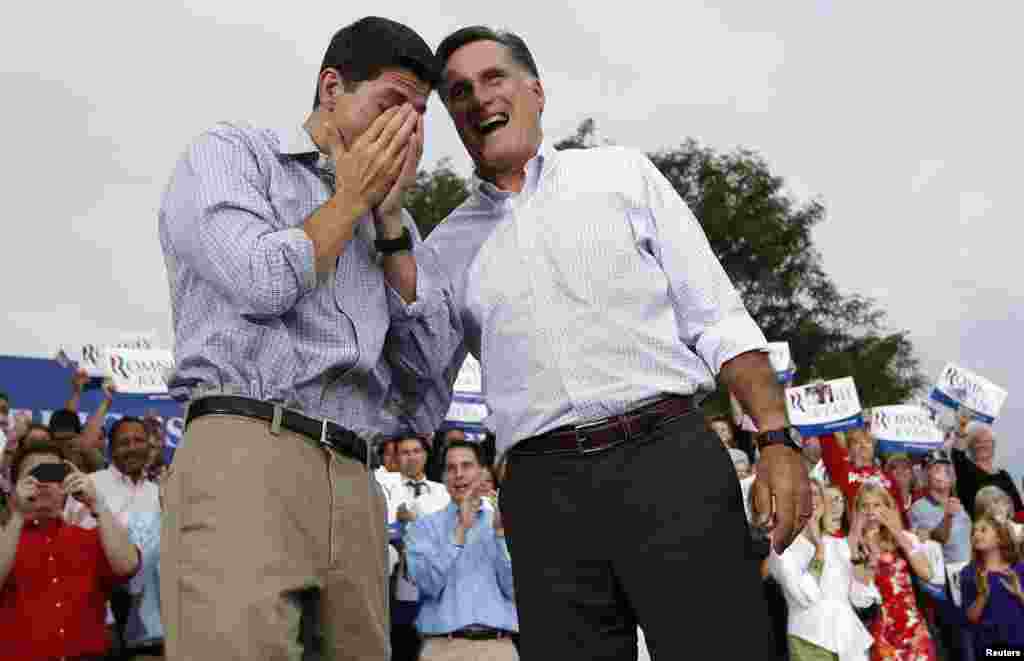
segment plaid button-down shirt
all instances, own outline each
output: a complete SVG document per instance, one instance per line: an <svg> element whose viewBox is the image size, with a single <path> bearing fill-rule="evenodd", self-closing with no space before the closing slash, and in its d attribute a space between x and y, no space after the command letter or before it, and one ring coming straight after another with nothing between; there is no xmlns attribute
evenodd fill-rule
<svg viewBox="0 0 1024 661"><path fill-rule="evenodd" d="M388 296L398 296L386 283L373 243L374 229L369 214L362 219L331 274L317 276L313 244L302 228L302 223L333 194L323 175L323 161L314 142L302 126L290 131L257 130L246 125L220 123L197 139L178 162L163 197L159 217L159 233L169 279L175 336L176 371L170 383L173 396L184 400L195 386L223 388L244 396L280 402L314 416L328 418L364 436L405 432L401 403L392 386L392 370L383 356L389 325ZM408 213L404 220L418 243L419 236Z"/></svg>

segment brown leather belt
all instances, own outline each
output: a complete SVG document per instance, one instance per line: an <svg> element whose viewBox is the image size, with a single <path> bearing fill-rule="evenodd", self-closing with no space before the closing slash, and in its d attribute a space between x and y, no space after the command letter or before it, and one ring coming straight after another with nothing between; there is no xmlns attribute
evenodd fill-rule
<svg viewBox="0 0 1024 661"><path fill-rule="evenodd" d="M569 425L520 441L508 451L510 455L540 455L574 453L586 455L605 450L651 432L668 419L694 411L699 404L693 396L671 395L623 414L604 418L580 425Z"/></svg>

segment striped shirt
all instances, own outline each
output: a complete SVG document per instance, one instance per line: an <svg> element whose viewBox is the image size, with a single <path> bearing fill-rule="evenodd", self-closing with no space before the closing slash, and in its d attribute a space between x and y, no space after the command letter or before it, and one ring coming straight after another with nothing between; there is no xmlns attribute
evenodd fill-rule
<svg viewBox="0 0 1024 661"><path fill-rule="evenodd" d="M287 131L260 130L243 124L221 123L198 138L179 160L164 194L159 215L159 233L169 279L174 327L176 370L169 385L176 399L186 399L195 386L222 388L240 395L282 403L312 416L326 417L362 435L394 434L406 431L400 399L392 386L393 374L383 355L389 320L388 289L373 243L374 229L369 213L363 217L331 274L316 274L313 243L302 228L302 222L328 200L332 193L324 158L303 127ZM418 232L407 213L404 220L418 243Z"/></svg>
<svg viewBox="0 0 1024 661"><path fill-rule="evenodd" d="M726 361L746 351L765 350L766 342L712 251L703 230L681 197L644 154L619 147L557 152L545 144L527 166L523 191L515 195L475 178L471 196L417 248L417 300L410 306L395 305L391 316L402 363L417 375L423 405L418 412L428 427L442 419L451 400L451 386L468 351L481 362L484 394L492 413L484 423L496 433L499 454L518 441L562 425L582 423L620 413L667 393L688 394L715 389L714 377Z"/></svg>

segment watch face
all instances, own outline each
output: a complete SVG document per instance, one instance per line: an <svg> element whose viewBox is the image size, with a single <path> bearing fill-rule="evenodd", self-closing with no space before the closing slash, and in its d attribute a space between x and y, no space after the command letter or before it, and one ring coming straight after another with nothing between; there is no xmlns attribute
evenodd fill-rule
<svg viewBox="0 0 1024 661"><path fill-rule="evenodd" d="M799 432L795 427L789 427L784 430L788 435L789 440L802 449L804 445L802 437Z"/></svg>

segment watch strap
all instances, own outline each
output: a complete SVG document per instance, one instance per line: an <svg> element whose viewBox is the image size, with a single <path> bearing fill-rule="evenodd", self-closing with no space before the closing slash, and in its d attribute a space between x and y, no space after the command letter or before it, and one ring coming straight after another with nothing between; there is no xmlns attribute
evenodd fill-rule
<svg viewBox="0 0 1024 661"><path fill-rule="evenodd" d="M412 250L413 244L411 233L408 228L403 226L402 233L398 238L392 239L376 239L375 246L378 252L383 255L387 255L404 250Z"/></svg>
<svg viewBox="0 0 1024 661"><path fill-rule="evenodd" d="M794 440L793 435L794 431L794 427L786 427L781 429L762 432L755 435L755 439L760 450L773 445L783 445L800 452L804 451L802 446Z"/></svg>

